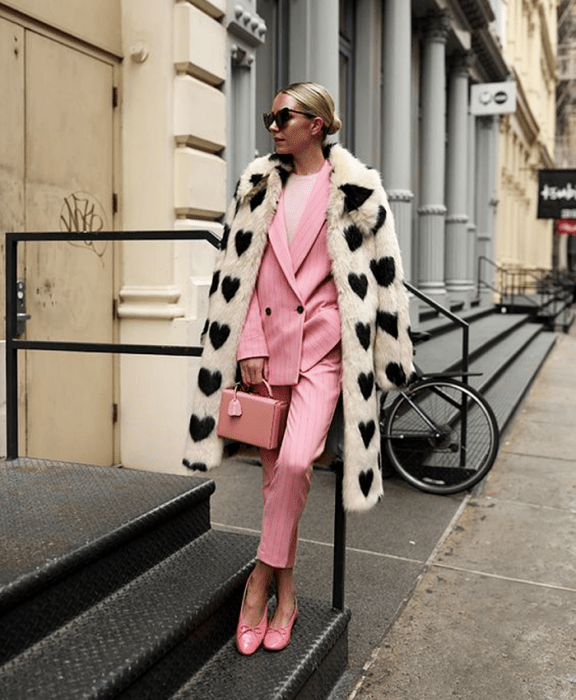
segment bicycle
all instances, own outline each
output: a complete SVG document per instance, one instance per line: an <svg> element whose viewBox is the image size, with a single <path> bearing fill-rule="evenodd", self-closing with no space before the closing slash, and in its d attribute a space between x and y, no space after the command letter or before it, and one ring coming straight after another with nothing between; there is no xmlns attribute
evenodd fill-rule
<svg viewBox="0 0 576 700"><path fill-rule="evenodd" d="M481 394L465 382L453 377L466 375L460 372L424 374L417 369L418 377L395 398L390 397L388 405L385 397L381 405L380 424L382 450L396 471L408 482L424 492L436 494L453 494L473 487L487 475L496 460L499 443L499 430L497 420L491 407Z"/></svg>

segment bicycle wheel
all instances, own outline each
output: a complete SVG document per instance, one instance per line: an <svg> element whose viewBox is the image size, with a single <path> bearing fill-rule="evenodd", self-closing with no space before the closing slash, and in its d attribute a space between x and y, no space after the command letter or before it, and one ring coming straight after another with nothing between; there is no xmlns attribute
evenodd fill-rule
<svg viewBox="0 0 576 700"><path fill-rule="evenodd" d="M423 491L438 494L453 494L472 487L486 476L495 461L498 449L499 433L497 421L489 404L476 390L461 382L450 378L430 378L416 383L394 401L386 413L382 427L382 440L385 450L395 469L411 484Z"/></svg>

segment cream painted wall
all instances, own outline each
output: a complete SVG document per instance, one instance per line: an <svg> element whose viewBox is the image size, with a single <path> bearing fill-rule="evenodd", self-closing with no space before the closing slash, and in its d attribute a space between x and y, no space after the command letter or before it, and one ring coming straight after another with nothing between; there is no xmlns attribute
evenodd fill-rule
<svg viewBox="0 0 576 700"><path fill-rule="evenodd" d="M41 0L5 0L3 4L58 30L68 33L77 38L119 56L122 50L120 16L120 0Z"/></svg>
<svg viewBox="0 0 576 700"><path fill-rule="evenodd" d="M226 97L222 89L228 66L226 30L223 19L229 3L223 0L15 0L1 4L25 16L25 25L75 44L83 43L91 54L107 52L123 58L118 82L121 132L115 145L116 173L115 189L120 198L116 226L125 230L172 230L209 228L221 234L221 220L226 204L226 164L222 154L226 145ZM125 244L120 251L118 299L119 341L129 343L197 345L204 324L215 251L208 243L172 242ZM124 355L119 358L119 459L125 466L153 470L184 472L181 463L197 359ZM4 403L0 394L0 414Z"/></svg>
<svg viewBox="0 0 576 700"><path fill-rule="evenodd" d="M552 263L552 222L536 219L538 190L537 171L542 168L553 167L555 125L556 63L556 0L508 0L507 4L504 52L505 59L513 69L518 85L518 106L515 114L500 117L500 129L497 226L496 231L496 262L504 267L550 268Z"/></svg>
<svg viewBox="0 0 576 700"><path fill-rule="evenodd" d="M122 108L124 185L122 195L123 227L127 230L155 229L162 230L210 229L221 233L220 219L226 207L226 164L222 157L226 136L226 100L221 88L226 76L226 35L221 19L225 8L225 1L163 2L156 0L122 0L123 82ZM118 314L121 320L121 342L178 345L197 345L206 316L208 294L216 251L206 242L148 242L125 245ZM189 413L191 391L198 360L173 357L122 356L120 371L120 409L121 461L127 467L189 474L181 464Z"/></svg>

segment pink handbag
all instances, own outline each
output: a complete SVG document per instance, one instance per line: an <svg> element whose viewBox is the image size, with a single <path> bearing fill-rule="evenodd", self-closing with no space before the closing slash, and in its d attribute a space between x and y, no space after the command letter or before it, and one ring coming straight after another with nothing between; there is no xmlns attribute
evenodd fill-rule
<svg viewBox="0 0 576 700"><path fill-rule="evenodd" d="M270 386L264 381L269 393L268 397L239 390L238 384L233 388L223 390L220 407L217 434L221 437L267 449L274 449L280 444L285 430L288 410L288 403L273 398Z"/></svg>

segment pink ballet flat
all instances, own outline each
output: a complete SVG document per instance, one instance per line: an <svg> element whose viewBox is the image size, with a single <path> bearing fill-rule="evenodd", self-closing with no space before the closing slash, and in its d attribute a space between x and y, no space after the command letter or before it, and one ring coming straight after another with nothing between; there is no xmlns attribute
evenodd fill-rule
<svg viewBox="0 0 576 700"><path fill-rule="evenodd" d="M259 624L255 627L251 627L244 622L243 615L244 600L246 596L247 586L244 595L236 633L236 642L238 650L241 654L248 656L255 653L262 643L266 633L268 625L267 608L266 606L263 617Z"/></svg>
<svg viewBox="0 0 576 700"><path fill-rule="evenodd" d="M266 650L273 651L279 651L287 647L291 640L291 634L293 626L298 616L298 611L297 602L295 601L292 615L287 625L282 627L276 628L269 626L263 641L263 645Z"/></svg>

